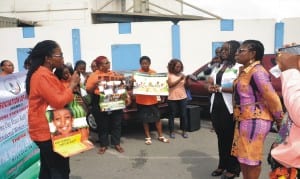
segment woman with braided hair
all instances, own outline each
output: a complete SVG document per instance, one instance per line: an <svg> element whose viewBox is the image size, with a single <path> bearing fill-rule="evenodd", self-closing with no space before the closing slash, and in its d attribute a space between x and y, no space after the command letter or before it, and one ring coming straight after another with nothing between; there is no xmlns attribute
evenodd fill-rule
<svg viewBox="0 0 300 179"><path fill-rule="evenodd" d="M70 171L69 158L65 158L57 153L53 151L53 149L49 124L46 117L46 109L49 105L54 108L58 109L62 108L73 100L73 90L79 83L79 77L78 73L74 73L71 77L69 85L67 89L54 74L52 69L62 67L64 63L62 50L56 42L51 40L46 40L36 44L36 45L29 53L28 59L31 63L26 78L26 90L29 102L28 119L29 133L32 140L36 143L40 150L40 162L41 160L39 178L42 179L68 179Z"/></svg>
<svg viewBox="0 0 300 179"><path fill-rule="evenodd" d="M232 150L232 154L237 157L240 164L243 176L244 179L258 179L261 172L261 167L263 155L264 141L271 128L273 119L279 126L283 116L283 111L280 99L278 96L271 83L269 73L264 68L261 63L264 53L264 46L259 40L245 40L236 53L235 59L239 63L243 65L240 70L238 77L234 82L234 118L237 124L234 134L234 140Z"/></svg>
<svg viewBox="0 0 300 179"><path fill-rule="evenodd" d="M208 83L208 90L211 94L211 108L210 108L212 124L217 135L218 141L219 163L217 169L210 174L213 176L218 176L223 175L222 178L226 179L226 178L230 179L239 176L240 170L239 164L236 158L231 155L231 150L234 132L234 128L235 124L233 118L232 98L233 86L233 82L238 74L239 64L236 64L234 58L236 50L239 48L240 44L239 42L233 40L225 42L222 46L221 51L221 57L222 63L219 68L214 68ZM225 169L227 171L224 173Z"/></svg>

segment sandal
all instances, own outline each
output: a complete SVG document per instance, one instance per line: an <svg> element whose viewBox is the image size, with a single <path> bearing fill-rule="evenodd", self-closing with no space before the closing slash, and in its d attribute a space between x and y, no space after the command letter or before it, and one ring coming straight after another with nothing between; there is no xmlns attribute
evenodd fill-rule
<svg viewBox="0 0 300 179"><path fill-rule="evenodd" d="M162 136L158 138L158 140L164 143L169 143L169 139L168 139L163 136Z"/></svg>
<svg viewBox="0 0 300 179"><path fill-rule="evenodd" d="M175 133L171 132L170 134L170 138L175 139Z"/></svg>
<svg viewBox="0 0 300 179"><path fill-rule="evenodd" d="M182 135L183 138L188 138L188 135L185 131Z"/></svg>
<svg viewBox="0 0 300 179"><path fill-rule="evenodd" d="M119 145L115 145L115 150L119 152L119 153L123 153L124 151L124 149Z"/></svg>
<svg viewBox="0 0 300 179"><path fill-rule="evenodd" d="M107 147L100 147L98 153L99 154L101 155L104 154L107 149Z"/></svg>
<svg viewBox="0 0 300 179"><path fill-rule="evenodd" d="M219 169L219 168L215 170L211 173L211 176L221 176L223 174L224 170L225 169Z"/></svg>
<svg viewBox="0 0 300 179"><path fill-rule="evenodd" d="M145 138L145 144L147 145L151 145L152 143L150 136L149 138Z"/></svg>

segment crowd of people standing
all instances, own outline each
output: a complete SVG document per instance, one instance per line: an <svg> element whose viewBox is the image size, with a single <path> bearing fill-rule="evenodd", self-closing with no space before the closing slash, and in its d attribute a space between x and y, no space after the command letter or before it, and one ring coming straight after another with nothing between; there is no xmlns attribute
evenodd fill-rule
<svg viewBox="0 0 300 179"><path fill-rule="evenodd" d="M275 122L280 129L280 124L283 117L283 108L279 97L276 93L271 83L269 74L261 63L264 53L264 46L259 40L246 40L241 43L235 40L231 40L226 42L216 51L217 57L212 60L209 76L207 80L207 90L211 95L211 105L210 109L212 125L217 136L219 159L216 169L210 174L215 177L220 176L224 179L231 179L239 176L241 171L244 179L258 179L260 175L265 138ZM77 61L74 68L64 63L62 50L56 41L46 40L38 43L29 53L27 67L26 90L29 101L28 123L30 136L40 149L41 162L40 171L40 178L69 178L70 169L69 159L61 156L53 151L48 123L44 114L48 105L58 108L62 108L72 101L74 94L80 94L80 88L84 88L86 95L91 95L91 112L94 116L98 127L98 136L100 145L98 153L103 155L111 144L117 152L124 153L125 149L121 146L122 114L123 110L103 111L99 108L100 92L104 89L99 89L99 83L107 78L114 80L125 80L123 75L111 70L111 63L106 56L99 56L91 62L91 72L86 72L86 62L82 60ZM184 65L180 59L171 59L167 64L168 75L167 73L168 96L167 101L169 109L168 127L170 139L175 139L174 117L179 116L181 133L182 138L188 138L187 127L187 91L188 85L187 75L183 74ZM167 144L171 141L163 135L163 130L159 112L157 96L139 94L134 96L137 106L138 117L142 122L145 135L145 145L152 145L149 123L154 123L157 131L157 140ZM143 56L139 59L140 67L137 72L155 75L156 71L150 68L151 60L149 56ZM1 63L1 70L0 77L13 73L14 67L11 61L4 59ZM132 103L131 96L127 95L125 101L126 107ZM49 89L53 93L43 93ZM132 78L132 82L136 79Z"/></svg>

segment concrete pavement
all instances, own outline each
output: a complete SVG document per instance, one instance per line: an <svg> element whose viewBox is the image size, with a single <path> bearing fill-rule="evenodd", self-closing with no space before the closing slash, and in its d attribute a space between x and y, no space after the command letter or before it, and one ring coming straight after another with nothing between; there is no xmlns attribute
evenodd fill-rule
<svg viewBox="0 0 300 179"><path fill-rule="evenodd" d="M218 157L217 148L217 142L215 133L211 129L211 125L209 121L201 121L201 129L193 132L189 132L189 139L184 139L180 134L179 129L175 139L170 139L170 143L166 144L158 141L156 131L152 129L152 145L144 145L144 134L141 124L134 123L124 126L121 141L121 145L125 148L125 153L120 154L112 148L109 148L104 155L96 154L99 146L96 142L96 148L78 155L71 157L71 179L96 179L100 178L115 179L151 179L155 178L160 179L215 179L221 177L211 177L210 174L217 166ZM267 138L265 148L265 152L263 164L263 169L260 178L267 179L270 168L267 163L267 153L275 137L275 133L270 133ZM163 119L165 135L169 139L167 125L167 120ZM91 140L96 141L97 137L95 133L91 133ZM179 128L177 119L176 127Z"/></svg>

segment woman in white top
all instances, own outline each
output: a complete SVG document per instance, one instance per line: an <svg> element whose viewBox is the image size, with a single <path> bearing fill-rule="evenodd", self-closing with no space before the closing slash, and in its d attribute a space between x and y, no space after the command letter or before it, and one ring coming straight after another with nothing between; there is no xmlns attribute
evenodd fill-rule
<svg viewBox="0 0 300 179"><path fill-rule="evenodd" d="M221 55L222 63L220 67L214 69L211 75L210 83L208 86L208 90L211 94L211 106L210 110L212 123L218 139L218 144L219 160L218 167L210 174L213 176L218 176L223 175L221 179L231 179L239 176L240 171L240 167L238 162L236 158L231 155L231 149L233 140L234 132L234 128L235 124L233 118L232 96L233 90L233 81L237 77L240 64L235 63L234 57L236 52L240 45L240 43L234 40L225 42L222 46ZM224 170L227 172L223 174Z"/></svg>
<svg viewBox="0 0 300 179"><path fill-rule="evenodd" d="M175 116L179 113L180 119L180 124L182 131L182 135L184 138L188 138L188 134L186 133L187 125L187 114L186 109L187 101L187 97L185 88L186 76L182 73L183 69L183 65L181 61L177 59L172 59L168 64L168 79L167 81L169 88L168 104L169 108L170 115L169 116L169 122L170 138L175 138L174 127L174 120Z"/></svg>

